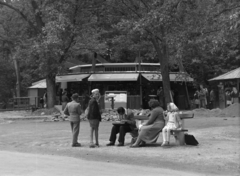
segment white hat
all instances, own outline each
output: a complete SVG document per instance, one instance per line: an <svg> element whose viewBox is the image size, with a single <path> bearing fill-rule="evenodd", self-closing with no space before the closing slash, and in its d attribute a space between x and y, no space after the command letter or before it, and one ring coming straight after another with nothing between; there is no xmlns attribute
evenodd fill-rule
<svg viewBox="0 0 240 176"><path fill-rule="evenodd" d="M171 110L174 111L178 110L177 106L172 102L170 102L169 105Z"/></svg>
<svg viewBox="0 0 240 176"><path fill-rule="evenodd" d="M95 93L99 92L99 89L94 89L90 92Z"/></svg>

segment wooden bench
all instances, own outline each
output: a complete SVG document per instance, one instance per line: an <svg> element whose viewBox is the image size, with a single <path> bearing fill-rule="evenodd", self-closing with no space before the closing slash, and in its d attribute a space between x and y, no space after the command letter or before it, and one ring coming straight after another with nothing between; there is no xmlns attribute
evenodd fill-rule
<svg viewBox="0 0 240 176"><path fill-rule="evenodd" d="M175 141L176 145L185 145L185 138L184 136L186 131L187 133L188 129L185 129L185 119L190 119L194 117L194 113L181 113L181 111L179 115L182 121L182 129L171 130L171 136L172 134L175 138ZM134 116L135 120L143 122L145 120L149 120L149 117L145 115L138 115Z"/></svg>
<svg viewBox="0 0 240 176"><path fill-rule="evenodd" d="M180 116L180 117L182 121L182 129L171 130L171 134L175 137L175 141L176 145L185 145L185 133L183 133L188 131L185 127L185 119L190 119L194 117L194 113L183 113L178 115Z"/></svg>

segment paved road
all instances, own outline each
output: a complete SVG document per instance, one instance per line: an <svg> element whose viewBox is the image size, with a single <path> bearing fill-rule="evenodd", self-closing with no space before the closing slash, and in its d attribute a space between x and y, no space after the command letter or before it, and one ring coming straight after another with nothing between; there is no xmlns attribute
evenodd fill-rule
<svg viewBox="0 0 240 176"><path fill-rule="evenodd" d="M200 174L194 173L188 173L180 171L175 171L167 169L161 169L120 164L89 161L67 157L58 156L42 155L22 153L2 151L0 151L0 176L91 176L95 175L102 176L123 176L139 176L143 175L150 176L177 176L201 176Z"/></svg>

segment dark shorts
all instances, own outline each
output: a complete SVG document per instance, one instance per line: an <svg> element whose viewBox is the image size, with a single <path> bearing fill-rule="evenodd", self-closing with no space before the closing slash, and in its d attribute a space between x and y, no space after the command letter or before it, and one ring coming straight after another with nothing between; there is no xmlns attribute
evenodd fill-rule
<svg viewBox="0 0 240 176"><path fill-rule="evenodd" d="M99 126L99 120L95 119L91 119L93 120L89 120L90 126L92 128L98 128Z"/></svg>

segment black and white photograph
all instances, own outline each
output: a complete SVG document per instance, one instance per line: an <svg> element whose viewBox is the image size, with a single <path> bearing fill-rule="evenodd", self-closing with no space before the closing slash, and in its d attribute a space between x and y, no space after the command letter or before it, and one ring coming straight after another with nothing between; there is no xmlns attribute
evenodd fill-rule
<svg viewBox="0 0 240 176"><path fill-rule="evenodd" d="M177 176L240 176L240 0L0 0L0 176Z"/></svg>

